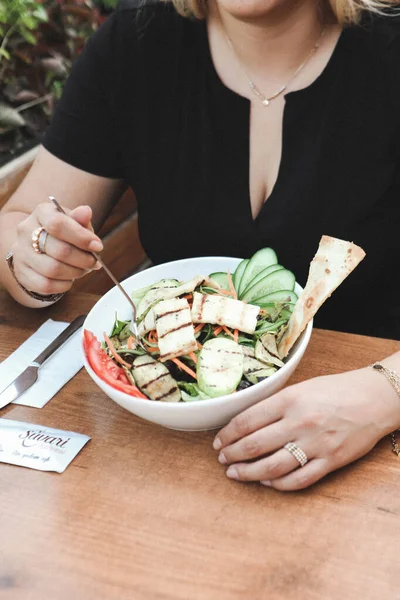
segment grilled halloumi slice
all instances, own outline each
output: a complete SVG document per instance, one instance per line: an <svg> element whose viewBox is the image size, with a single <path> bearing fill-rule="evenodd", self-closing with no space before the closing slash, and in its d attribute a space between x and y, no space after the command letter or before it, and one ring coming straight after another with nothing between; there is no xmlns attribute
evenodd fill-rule
<svg viewBox="0 0 400 600"><path fill-rule="evenodd" d="M162 300L174 298L193 292L199 285L204 284L217 290L221 287L213 280L201 275L200 275L186 282L174 284L174 280L163 280L154 286L146 293L139 305L137 310L138 318L147 312L144 319L139 323L138 328L139 334L143 336L148 332L155 329L155 320L153 310L151 306Z"/></svg>
<svg viewBox="0 0 400 600"><path fill-rule="evenodd" d="M165 361L175 357L185 355L193 351L197 350L197 343L195 337L189 304L186 299L175 298L161 301L152 308L153 309L160 353L160 360Z"/></svg>
<svg viewBox="0 0 400 600"><path fill-rule="evenodd" d="M257 324L257 319L260 309L258 306L247 304L241 301L217 295L207 295L194 292L193 296L192 315L193 323L207 323L223 325L250 334L254 334Z"/></svg>
<svg viewBox="0 0 400 600"><path fill-rule="evenodd" d="M138 328L139 335L142 336L146 335L148 332L156 329L155 322L155 318L154 313L152 307L147 313L144 319L139 323Z"/></svg>
<svg viewBox="0 0 400 600"><path fill-rule="evenodd" d="M170 374L166 366L147 355L143 355L137 357L134 361L132 369L132 373L136 384L143 393L153 400L167 402L179 402L181 399L181 393L174 378Z"/></svg>
<svg viewBox="0 0 400 600"><path fill-rule="evenodd" d="M154 303L164 298L170 297L174 297L174 290L179 287L179 281L171 279L163 279L152 286L146 293L141 300L137 306L137 319L141 318ZM168 295L172 293L172 296Z"/></svg>

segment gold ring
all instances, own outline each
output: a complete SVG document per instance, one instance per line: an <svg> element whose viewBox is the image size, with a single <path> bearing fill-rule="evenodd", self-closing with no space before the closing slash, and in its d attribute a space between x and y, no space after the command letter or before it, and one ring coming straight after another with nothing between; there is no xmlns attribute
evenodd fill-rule
<svg viewBox="0 0 400 600"><path fill-rule="evenodd" d="M308 460L306 453L301 449L294 443L290 442L290 443L285 444L284 449L288 450L300 464L301 467L303 467L307 464Z"/></svg>
<svg viewBox="0 0 400 600"><path fill-rule="evenodd" d="M41 247L39 243L39 241L41 234L45 231L44 227L40 226L34 230L33 231L31 235L32 242L32 246L35 252L38 253L44 253L44 251Z"/></svg>

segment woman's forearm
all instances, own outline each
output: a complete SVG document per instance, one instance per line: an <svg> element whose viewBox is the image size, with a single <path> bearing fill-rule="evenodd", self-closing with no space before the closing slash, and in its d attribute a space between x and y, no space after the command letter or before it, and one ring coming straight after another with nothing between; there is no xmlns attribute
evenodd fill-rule
<svg viewBox="0 0 400 600"><path fill-rule="evenodd" d="M92 226L98 229L125 188L124 182L116 179L110 179L90 174L65 163L41 148L29 172L19 187L0 212L0 282L18 302L33 308L49 306L49 302L44 302L35 299L21 289L11 273L5 257L9 251L13 249L15 274L19 282L26 289L42 296L58 296L69 290L74 281L97 267L90 250L102 251L101 241L92 230ZM32 232L42 226L48 234L45 255L37 255L32 247ZM68 216L61 215L48 199L50 195L54 195L67 212ZM96 247L89 247L92 242Z"/></svg>

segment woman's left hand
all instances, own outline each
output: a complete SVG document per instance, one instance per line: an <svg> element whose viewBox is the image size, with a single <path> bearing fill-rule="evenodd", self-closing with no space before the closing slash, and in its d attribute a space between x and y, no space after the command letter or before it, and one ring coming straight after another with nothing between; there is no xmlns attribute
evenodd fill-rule
<svg viewBox="0 0 400 600"><path fill-rule="evenodd" d="M257 481L282 491L298 490L310 486L328 473L365 455L381 438L400 426L400 401L395 391L380 373L369 367L355 371L315 378L287 388L253 406L237 416L218 434L214 442L214 448L219 451L219 463L229 466L226 476L242 481ZM306 454L309 462L302 468L295 457L283 446L292 441Z"/></svg>

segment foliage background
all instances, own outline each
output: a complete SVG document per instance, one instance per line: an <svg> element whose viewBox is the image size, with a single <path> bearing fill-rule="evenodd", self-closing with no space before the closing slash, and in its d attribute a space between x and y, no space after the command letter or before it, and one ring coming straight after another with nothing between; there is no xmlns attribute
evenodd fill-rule
<svg viewBox="0 0 400 600"><path fill-rule="evenodd" d="M38 143L51 118L54 107L61 94L73 62L79 54L88 38L115 7L119 0L0 0L0 166Z"/></svg>

